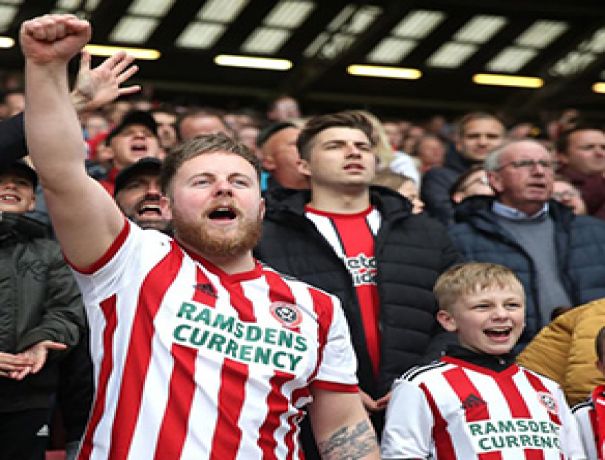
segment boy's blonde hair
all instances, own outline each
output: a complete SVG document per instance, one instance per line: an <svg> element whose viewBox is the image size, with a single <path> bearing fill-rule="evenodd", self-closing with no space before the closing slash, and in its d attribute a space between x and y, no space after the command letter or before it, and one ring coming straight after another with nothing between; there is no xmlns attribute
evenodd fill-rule
<svg viewBox="0 0 605 460"><path fill-rule="evenodd" d="M439 276L433 289L435 295L440 309L449 311L451 307L460 297L471 294L477 293L490 288L508 288L517 287L523 294L523 287L513 271L506 267L498 264L473 262L469 263L459 264L452 267Z"/></svg>

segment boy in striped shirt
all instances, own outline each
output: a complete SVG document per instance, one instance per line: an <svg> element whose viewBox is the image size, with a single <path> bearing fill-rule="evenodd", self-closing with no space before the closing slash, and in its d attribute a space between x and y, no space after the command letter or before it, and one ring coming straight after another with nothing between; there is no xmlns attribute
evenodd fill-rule
<svg viewBox="0 0 605 460"><path fill-rule="evenodd" d="M578 422L581 438L588 458L601 460L605 459L605 385L597 385L593 391L590 398L586 401L575 406L572 410L572 412ZM595 346L597 357L596 366L605 377L605 327L602 327L597 334L595 341Z"/></svg>
<svg viewBox="0 0 605 460"><path fill-rule="evenodd" d="M525 300L522 286L511 270L500 265L483 263L469 263L453 267L440 276L434 289L440 308L436 318L446 330L457 333L459 345L450 347L440 361L411 369L396 382L387 411L381 451L383 459L419 459L436 458L440 460L459 459L503 460L514 459L585 459L576 425L559 386L554 382L516 365L511 351L524 329Z"/></svg>

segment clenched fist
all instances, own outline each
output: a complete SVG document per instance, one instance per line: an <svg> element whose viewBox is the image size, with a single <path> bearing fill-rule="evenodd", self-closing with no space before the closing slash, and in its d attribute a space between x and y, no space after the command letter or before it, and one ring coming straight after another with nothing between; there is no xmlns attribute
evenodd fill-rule
<svg viewBox="0 0 605 460"><path fill-rule="evenodd" d="M64 64L77 54L89 40L91 35L91 27L88 21L81 20L72 15L46 15L26 21L22 24L20 32L20 41L23 54L28 62L39 65L56 64Z"/></svg>

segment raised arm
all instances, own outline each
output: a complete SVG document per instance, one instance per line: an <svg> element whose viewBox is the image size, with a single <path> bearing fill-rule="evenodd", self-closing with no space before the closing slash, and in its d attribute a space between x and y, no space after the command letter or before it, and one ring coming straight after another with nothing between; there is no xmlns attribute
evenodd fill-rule
<svg viewBox="0 0 605 460"><path fill-rule="evenodd" d="M90 23L70 15L47 15L24 22L20 34L21 47L26 61L26 97L25 120L26 138L32 160L37 170L57 236L68 259L78 267L85 268L97 261L107 250L122 229L124 218L112 199L98 183L87 175L84 168L84 143L80 126L68 92L67 65L70 59L77 54L90 38Z"/></svg>

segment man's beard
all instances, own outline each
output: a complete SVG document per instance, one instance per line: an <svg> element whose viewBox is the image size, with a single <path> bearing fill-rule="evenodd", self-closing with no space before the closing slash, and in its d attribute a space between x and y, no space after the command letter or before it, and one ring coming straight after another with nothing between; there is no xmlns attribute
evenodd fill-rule
<svg viewBox="0 0 605 460"><path fill-rule="evenodd" d="M234 235L230 236L225 235L226 232L216 228L209 229L207 225L203 223L197 223L185 222L180 218L179 213L173 210L173 219L172 223L175 237L186 246L192 249L200 255L207 258L219 257L221 258L239 256L253 249L256 245L260 238L262 229L262 220L260 217L254 220L246 219L242 219ZM231 228L228 232L232 232Z"/></svg>

